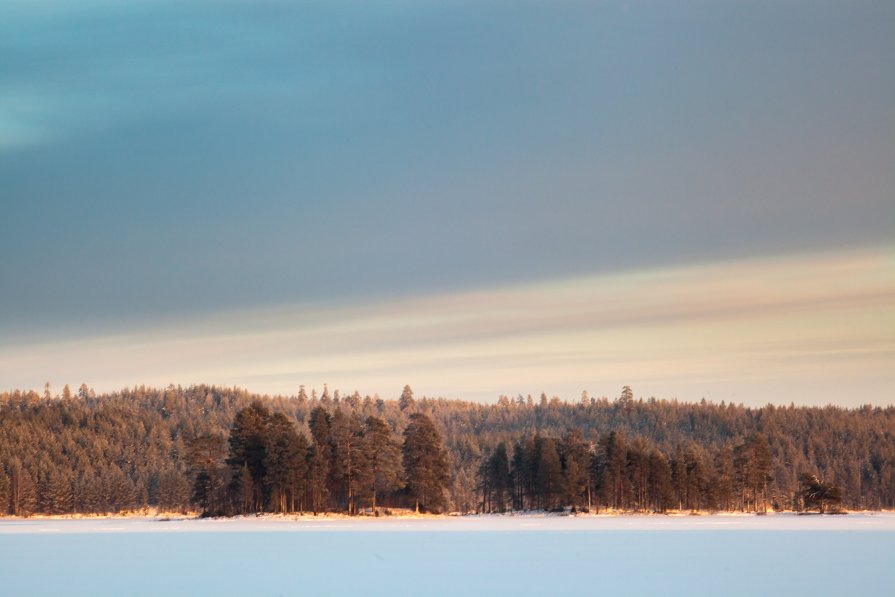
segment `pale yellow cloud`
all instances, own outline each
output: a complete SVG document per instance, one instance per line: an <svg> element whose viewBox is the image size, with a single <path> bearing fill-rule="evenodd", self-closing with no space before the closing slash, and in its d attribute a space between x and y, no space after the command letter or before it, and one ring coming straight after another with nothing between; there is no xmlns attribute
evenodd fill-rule
<svg viewBox="0 0 895 597"><path fill-rule="evenodd" d="M421 394L491 400L499 394L546 392L573 399L585 388L593 395L616 395L622 384L632 384L639 395L697 400L703 397L754 404L776 402L861 404L893 402L895 372L895 250L889 248L727 262L628 272L360 305L338 306L300 305L227 313L199 320L181 321L109 336L0 348L0 378L9 386L39 387L47 378L57 384L86 382L104 390L128 385L202 382L242 386L269 393L293 393L300 384L393 396L407 382Z"/></svg>

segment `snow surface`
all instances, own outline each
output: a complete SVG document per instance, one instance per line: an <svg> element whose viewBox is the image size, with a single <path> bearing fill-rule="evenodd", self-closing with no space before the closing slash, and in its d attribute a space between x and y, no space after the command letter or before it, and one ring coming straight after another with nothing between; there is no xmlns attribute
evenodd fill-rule
<svg viewBox="0 0 895 597"><path fill-rule="evenodd" d="M5 595L469 595L842 595L891 595L895 584L895 514L867 514L840 516L564 516L542 515L356 519L310 517L203 520L119 519L0 519L0 591Z"/></svg>

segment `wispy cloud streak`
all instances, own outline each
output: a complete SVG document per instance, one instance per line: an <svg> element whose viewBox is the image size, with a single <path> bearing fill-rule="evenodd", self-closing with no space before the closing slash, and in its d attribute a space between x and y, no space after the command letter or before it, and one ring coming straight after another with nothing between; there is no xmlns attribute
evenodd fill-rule
<svg viewBox="0 0 895 597"><path fill-rule="evenodd" d="M389 395L408 382L420 393L492 400L496 395L546 391L572 399L584 388L597 395L614 395L622 383L632 383L639 394L695 400L703 398L760 404L771 402L825 403L891 403L895 376L895 249L883 249L716 263L577 278L378 303L335 307L296 305L229 313L110 335L0 348L0 378L10 387L39 387L47 378L56 384L87 382L103 390L129 385L205 382L240 386L271 393L293 393L300 383Z"/></svg>

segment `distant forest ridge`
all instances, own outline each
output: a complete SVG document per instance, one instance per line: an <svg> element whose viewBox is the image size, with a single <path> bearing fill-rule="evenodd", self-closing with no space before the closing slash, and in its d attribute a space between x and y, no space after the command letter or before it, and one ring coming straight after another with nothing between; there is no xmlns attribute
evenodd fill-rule
<svg viewBox="0 0 895 597"><path fill-rule="evenodd" d="M719 404L636 399L627 385L616 399L583 397L574 403L541 397L500 398L495 405L415 396L408 386L393 399L300 390L296 396L260 396L241 389L210 386L136 388L97 395L84 384L75 393L66 386L60 395L23 391L0 393L0 514L116 513L149 507L220 514L251 512L373 512L392 507L411 507L429 511L472 512L541 509L637 511L700 510L747 511L820 509L841 505L849 509L895 509L895 406L858 408Z"/></svg>

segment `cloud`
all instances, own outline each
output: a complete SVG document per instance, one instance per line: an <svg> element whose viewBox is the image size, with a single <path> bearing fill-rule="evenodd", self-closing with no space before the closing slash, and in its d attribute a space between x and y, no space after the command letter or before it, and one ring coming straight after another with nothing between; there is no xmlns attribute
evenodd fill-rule
<svg viewBox="0 0 895 597"><path fill-rule="evenodd" d="M85 321L129 320L328 297L354 298L462 289L578 274L705 260L705 255L732 258L888 242L893 236L893 79L886 68L895 37L872 5L811 7L811 24L806 26L804 2L750 6L677 7L653 2L623 14L616 3L398 2L166 2L4 3L0 23L0 166L5 212L0 232L0 275L5 287L0 327L29 333Z"/></svg>
<svg viewBox="0 0 895 597"><path fill-rule="evenodd" d="M0 151L16 149L35 145L44 142L48 135L45 127L41 125L50 110L46 104L46 98L39 96L31 96L21 93L17 95L10 90L0 87Z"/></svg>
<svg viewBox="0 0 895 597"><path fill-rule="evenodd" d="M389 395L408 382L420 393L488 400L501 393L556 393L571 399L586 388L594 395L614 395L622 384L633 384L639 394L695 400L705 397L759 404L770 402L828 403L892 402L895 354L895 248L708 263L684 267L648 269L375 303L338 306L296 305L224 313L111 335L5 347L0 352L0 378L17 387L38 387L46 380L76 384L84 380L102 390L133 384L217 383L273 393L293 393L299 384Z"/></svg>
<svg viewBox="0 0 895 597"><path fill-rule="evenodd" d="M294 40L319 37L277 23L274 16L267 19L265 28L247 14L250 5L238 3L217 6L204 2L141 1L125 3L103 1L72 4L61 2L3 2L6 19L0 25L4 62L0 72L0 149L55 142L120 128L130 129L161 119L204 113L223 103L244 105L275 95L296 98L306 86L282 76L282 68L293 55L314 46L312 42ZM308 73L308 85L321 85L322 72Z"/></svg>

